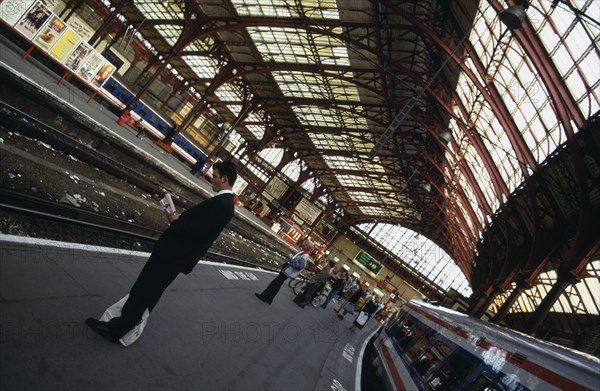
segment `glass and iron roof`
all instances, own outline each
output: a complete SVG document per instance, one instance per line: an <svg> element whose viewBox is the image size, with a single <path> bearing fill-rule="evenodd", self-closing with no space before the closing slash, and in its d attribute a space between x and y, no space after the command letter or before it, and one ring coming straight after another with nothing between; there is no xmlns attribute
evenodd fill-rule
<svg viewBox="0 0 600 391"><path fill-rule="evenodd" d="M153 22L140 26L140 32L155 48L166 42L173 47L184 32L194 38L193 31L185 31L186 21L206 20L198 39L191 39L178 57L172 72L194 79L195 98L200 99L211 81L219 82L209 98L222 118L235 118L250 98L259 102L259 110L250 113L235 130L240 144L257 145L267 136L265 119L277 133L277 146L293 149L302 165L316 174L320 184L328 188L331 201L342 206L345 224L363 227L384 220L425 237L447 253L465 279L456 286L462 290L466 281L472 282L474 254L492 220L518 189L566 142L569 131L577 132L583 121L596 113L600 106L599 27L593 16L600 14L600 2L589 0L566 4L531 0L523 32L510 31L499 21L499 13L509 6L503 1L441 2L432 0L406 1L371 1L297 0L217 0L213 1L137 0L125 15L135 26L142 18ZM572 103L570 110L581 118L566 122L553 102L558 95ZM216 78L224 66L235 70L228 78ZM233 81L248 84L250 93L242 94ZM539 42L534 57L524 42ZM431 273L454 276L456 271L435 271ZM385 133L389 141L378 144Z"/></svg>

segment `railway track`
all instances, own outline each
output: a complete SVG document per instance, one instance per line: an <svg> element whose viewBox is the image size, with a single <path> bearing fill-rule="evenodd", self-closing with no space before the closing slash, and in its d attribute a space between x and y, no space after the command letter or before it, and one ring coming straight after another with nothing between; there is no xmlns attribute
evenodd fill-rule
<svg viewBox="0 0 600 391"><path fill-rule="evenodd" d="M10 213L30 216L41 224L48 220L90 231L107 233L116 238L127 241L141 242L150 248L160 235L161 231L125 221L103 214L58 202L43 199L0 187L0 210ZM212 261L257 268L276 271L276 269L243 255L239 252L231 251L222 247L214 246L206 253L205 258Z"/></svg>
<svg viewBox="0 0 600 391"><path fill-rule="evenodd" d="M144 175L138 170L131 169L134 165L131 161L131 153L121 146L99 147L100 141L90 142L88 129L78 129L70 128L71 135L35 118L13 106L0 101L0 119L4 125L22 134L50 145L55 149L71 155L91 166L101 169L115 177L152 194L162 194L169 192L175 195L174 201L179 210L184 210L196 205L198 199L206 198L194 189L182 188L174 179L156 171L154 167L144 167L149 170L149 175ZM239 219L234 219L228 228L242 236L258 242L263 246L283 257L290 251L273 242L272 238L260 230ZM139 232L139 240L147 243L149 238L157 238L156 231L144 231L143 227L128 224L113 218L113 223L98 216L94 217L90 216L85 216L85 220L100 221L108 226L123 226L126 233ZM84 213L82 209L72 207L70 212L64 209L60 212L74 219L79 219L78 214ZM26 206L21 203L21 213L32 215ZM58 210L56 205L52 206L48 205L43 206L49 210ZM29 200L32 204L37 203L41 205L42 201ZM110 151L105 154L100 149ZM23 194L24 200L28 197Z"/></svg>

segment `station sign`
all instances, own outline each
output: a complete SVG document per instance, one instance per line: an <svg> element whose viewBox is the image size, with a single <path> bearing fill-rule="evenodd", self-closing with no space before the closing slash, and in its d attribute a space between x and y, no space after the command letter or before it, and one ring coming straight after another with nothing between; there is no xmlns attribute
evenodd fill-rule
<svg viewBox="0 0 600 391"><path fill-rule="evenodd" d="M369 274L374 277L380 272L383 267L383 265L378 261L366 252L362 250L360 250L353 260L353 263L357 264L360 268L364 270Z"/></svg>

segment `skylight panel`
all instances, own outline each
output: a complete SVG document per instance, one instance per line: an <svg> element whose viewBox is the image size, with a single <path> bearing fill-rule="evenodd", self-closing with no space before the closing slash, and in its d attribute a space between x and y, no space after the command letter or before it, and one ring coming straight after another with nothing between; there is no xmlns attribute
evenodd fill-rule
<svg viewBox="0 0 600 391"><path fill-rule="evenodd" d="M202 78L206 78L212 80L217 72L217 63L215 59L209 57L195 56L184 56L183 59L198 76Z"/></svg>
<svg viewBox="0 0 600 391"><path fill-rule="evenodd" d="M321 76L310 73L295 72L273 72L273 76L282 92L286 97L313 98L322 98L327 95L324 85L323 79Z"/></svg>
<svg viewBox="0 0 600 391"><path fill-rule="evenodd" d="M150 2L142 0L135 0L134 4L146 19L153 20L160 20L183 19L184 16L182 10L177 3L173 3L169 2L166 7L163 2Z"/></svg>
<svg viewBox="0 0 600 391"><path fill-rule="evenodd" d="M236 116L241 112L242 106L243 105L227 105L227 107L231 112L232 114Z"/></svg>
<svg viewBox="0 0 600 391"><path fill-rule="evenodd" d="M181 26L167 25L158 25L154 27L160 35L166 40L169 45L174 46L180 36L183 29Z"/></svg>
<svg viewBox="0 0 600 391"><path fill-rule="evenodd" d="M263 61L273 61L283 63L292 63L313 64L317 63L311 48L310 42L306 30L293 28L265 27L248 27L247 29L258 50L261 54Z"/></svg>
<svg viewBox="0 0 600 391"><path fill-rule="evenodd" d="M306 16L312 19L339 19L339 13L337 8L337 4L336 0L301 0L302 7Z"/></svg>
<svg viewBox="0 0 600 391"><path fill-rule="evenodd" d="M351 187L364 187L365 185L365 178L363 177L354 176L350 175L339 175L335 177L342 186Z"/></svg>
<svg viewBox="0 0 600 391"><path fill-rule="evenodd" d="M323 159L330 168L334 169L344 169L355 170L359 171L362 170L362 165L354 158L347 157L341 156L329 156L325 155L327 156L323 156Z"/></svg>
<svg viewBox="0 0 600 391"><path fill-rule="evenodd" d="M297 17L299 16L294 7L290 7L288 0L230 0L239 16L269 17L287 18L292 17Z"/></svg>
<svg viewBox="0 0 600 391"><path fill-rule="evenodd" d="M224 84L213 93L218 97L220 101L225 102L240 102L242 99L242 95L238 87L230 83Z"/></svg>
<svg viewBox="0 0 600 391"><path fill-rule="evenodd" d="M259 140L262 139L262 138L264 134L264 124L263 126L255 125L246 125L246 129L255 137Z"/></svg>
<svg viewBox="0 0 600 391"><path fill-rule="evenodd" d="M398 257L398 262L414 267L427 278L434 282L443 290L455 289L466 297L470 296L472 292L464 274L447 253L427 238L409 229L395 225L387 224L376 224L375 226L364 224L358 226L363 233L369 232L369 236Z"/></svg>
<svg viewBox="0 0 600 391"><path fill-rule="evenodd" d="M307 106L296 106L292 108L300 121L305 124L316 126L329 126L343 128L366 129L367 127L366 121L364 118L345 110L340 110L337 108L331 108ZM345 106L339 106L340 109Z"/></svg>
<svg viewBox="0 0 600 391"><path fill-rule="evenodd" d="M347 150L351 150L351 145L349 140L343 136L331 134L323 133L309 133L308 135L316 149L328 149Z"/></svg>
<svg viewBox="0 0 600 391"><path fill-rule="evenodd" d="M355 191L351 192L347 192L347 195L353 200L359 202L377 202L379 198L375 197L372 193L358 192Z"/></svg>
<svg viewBox="0 0 600 391"><path fill-rule="evenodd" d="M258 26L256 27L248 27L247 30L255 44L262 57L263 61L271 61L287 63L314 64L320 64L342 66L350 66L349 58L346 46L343 42L336 38L327 35L314 33L303 29L288 27L272 27Z"/></svg>

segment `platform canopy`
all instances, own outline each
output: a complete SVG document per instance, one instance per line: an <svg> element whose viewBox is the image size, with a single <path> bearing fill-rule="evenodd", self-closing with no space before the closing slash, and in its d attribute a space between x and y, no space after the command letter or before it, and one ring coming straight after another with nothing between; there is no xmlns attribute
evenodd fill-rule
<svg viewBox="0 0 600 391"><path fill-rule="evenodd" d="M199 106L198 117L223 129L234 128L229 135L236 158L266 172L266 178L293 161L302 171L301 179L312 182L311 191L322 208L334 215L338 230L361 239L355 227L376 224L399 225L426 237L448 253L466 277L475 293L482 293L560 266L585 271L580 263L597 252L598 239L588 218L598 214L598 140L589 129L600 102L598 1L570 1L315 0L96 0L86 2L106 17L118 10L112 37L117 40L135 31L137 39L145 45L150 72L166 60L173 97L186 95L188 110ZM258 153L267 148L284 150L279 168L264 163ZM388 256L385 261L389 268L411 274L401 260Z"/></svg>

